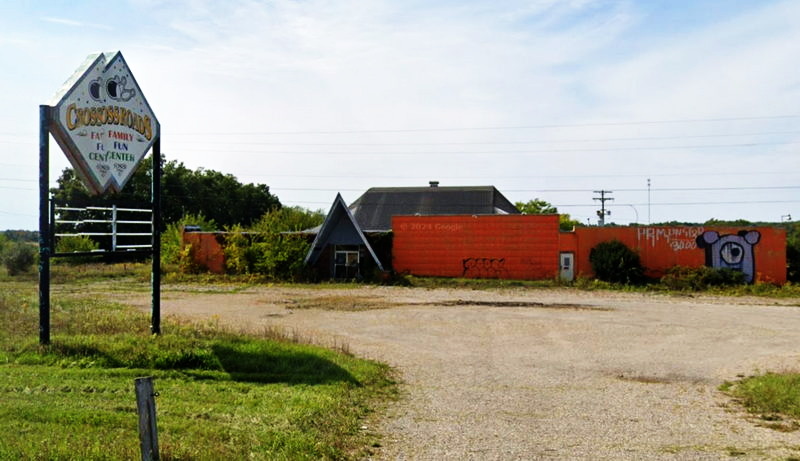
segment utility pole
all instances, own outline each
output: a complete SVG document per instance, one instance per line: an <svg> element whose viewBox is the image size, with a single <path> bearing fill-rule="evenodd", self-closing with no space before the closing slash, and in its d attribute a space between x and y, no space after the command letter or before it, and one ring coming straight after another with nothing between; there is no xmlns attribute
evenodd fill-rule
<svg viewBox="0 0 800 461"><path fill-rule="evenodd" d="M592 191L596 194L600 194L600 197L595 197L592 199L601 202L601 210L596 211L599 218L599 226L605 226L605 216L611 215L611 210L606 210L605 205L605 201L613 201L614 199L610 197L606 197L606 194L610 194L614 191L602 190L597 191Z"/></svg>
<svg viewBox="0 0 800 461"><path fill-rule="evenodd" d="M651 190L651 179L647 177L647 186L648 196L647 194L648 200L648 225L652 224L651 223L650 205L651 201L651 194L650 196Z"/></svg>

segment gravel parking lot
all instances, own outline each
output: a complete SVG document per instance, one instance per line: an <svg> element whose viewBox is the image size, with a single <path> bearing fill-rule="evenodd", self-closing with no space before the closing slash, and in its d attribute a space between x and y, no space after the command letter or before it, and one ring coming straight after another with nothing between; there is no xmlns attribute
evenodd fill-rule
<svg viewBox="0 0 800 461"><path fill-rule="evenodd" d="M403 384L403 399L390 405L387 416L366 429L383 434L382 445L373 455L378 459L766 459L800 458L800 432L782 432L764 427L758 418L750 417L716 388L724 381L758 372L800 369L800 300L774 300L750 298L688 297L549 289L461 290L363 286L351 289L263 287L233 294L184 292L166 287L162 304L163 313L199 318L218 317L222 322L241 328L285 327L325 343L346 343L354 354L382 360L396 367Z"/></svg>

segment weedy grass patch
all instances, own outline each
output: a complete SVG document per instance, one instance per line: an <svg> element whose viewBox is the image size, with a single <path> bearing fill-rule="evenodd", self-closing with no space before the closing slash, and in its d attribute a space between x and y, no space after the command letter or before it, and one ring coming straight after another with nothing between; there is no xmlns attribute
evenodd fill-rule
<svg viewBox="0 0 800 461"><path fill-rule="evenodd" d="M156 400L161 459L345 459L364 456L377 436L361 430L364 421L383 401L396 395L389 367L321 347L293 343L268 330L262 335L245 335L222 328L212 323L191 324L165 318L161 336L149 334L149 318L138 311L102 300L103 296L52 296L52 340L49 346L38 345L38 301L35 283L4 279L0 281L0 394L0 459L135 459L140 456L133 379L153 375L158 396Z"/></svg>
<svg viewBox="0 0 800 461"><path fill-rule="evenodd" d="M768 298L800 298L800 285L790 282L780 286L769 283L739 284L720 286L708 286L701 288L686 287L680 288L673 284L666 284L655 280L642 284L635 284L613 283L591 278L579 277L570 282L555 279L545 280L482 279L449 278L441 277L404 276L405 285L420 288L463 288L477 290L485 290L515 288L536 289L573 288L584 291L595 291L599 290L644 293L655 293L668 295L705 294L724 296L756 296Z"/></svg>
<svg viewBox="0 0 800 461"><path fill-rule="evenodd" d="M749 377L736 382L727 382L720 386L720 390L732 396L751 413L758 416L764 426L783 431L792 431L800 429L800 372L787 372L785 373L768 373L761 375Z"/></svg>
<svg viewBox="0 0 800 461"><path fill-rule="evenodd" d="M385 309L395 307L397 303L377 297L346 295L328 295L326 296L304 297L291 299L286 301L286 305L287 309L317 309L347 311L358 311L378 309Z"/></svg>

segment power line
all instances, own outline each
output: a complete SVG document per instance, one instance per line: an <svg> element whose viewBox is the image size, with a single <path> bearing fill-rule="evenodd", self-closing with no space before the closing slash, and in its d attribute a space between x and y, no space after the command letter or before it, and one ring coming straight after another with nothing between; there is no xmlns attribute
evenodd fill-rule
<svg viewBox="0 0 800 461"><path fill-rule="evenodd" d="M352 129L330 130L321 129L317 130L258 131L228 132L172 132L169 136L191 136L204 135L227 136L256 135L293 135L371 133L441 132L480 131L534 129L574 128L587 127L631 126L669 124L696 123L706 123L775 120L784 119L799 119L800 115L796 114L782 114L780 115L721 117L648 120L551 124L519 125L461 127L406 128ZM0 135L29 136L36 136L34 132L21 133L17 132L0 132Z"/></svg>
<svg viewBox="0 0 800 461"><path fill-rule="evenodd" d="M36 217L36 215L33 215L25 213L12 212L3 210L0 210L0 213L5 214L23 216Z"/></svg>
<svg viewBox="0 0 800 461"><path fill-rule="evenodd" d="M696 205L730 205L753 204L768 204L791 203L800 203L800 200L761 200L757 201L730 201L708 202L654 202L650 205L657 206L673 206ZM553 206L560 207L592 207L595 205L587 204L553 204ZM619 204L615 206L627 206L631 205L638 206L646 206L646 203L634 203L630 204Z"/></svg>
<svg viewBox="0 0 800 461"><path fill-rule="evenodd" d="M666 188L650 189L656 192L699 191L733 191L756 190L773 190L800 189L800 186L740 186L738 187L715 187L683 188ZM290 187L270 186L270 190L299 191L345 192L356 192L366 190L362 188L318 188ZM592 189L507 189L503 188L501 192L536 192L559 193L586 193L597 192ZM623 189L617 188L616 191L633 192L640 192L648 190L646 188L639 188ZM405 187L415 187L413 186L402 186ZM417 186L423 188L427 186Z"/></svg>
<svg viewBox="0 0 800 461"><path fill-rule="evenodd" d="M314 155L337 156L376 156L408 155L412 156L423 155L492 155L525 154L568 153L623 151L654 151L692 149L730 148L749 148L767 146L792 145L800 144L800 141L786 141L784 142L770 142L752 143L689 145L665 146L610 147L594 148L569 148L547 149L472 151L407 151L403 152L367 151L358 152L348 151L279 151L216 149L192 149L193 152L204 152L225 154L238 153L256 155Z"/></svg>
<svg viewBox="0 0 800 461"><path fill-rule="evenodd" d="M736 117L701 118L655 120L620 122L595 122L568 124L513 125L509 126L495 126L432 128L382 129L319 130L275 131L229 132L177 132L170 134L176 136L217 135L224 136L229 135L233 136L250 135L293 135L326 134L377 133L437 132L479 131L565 128L652 125L663 124L698 123L762 120L791 119L798 119L800 115L787 115Z"/></svg>
<svg viewBox="0 0 800 461"><path fill-rule="evenodd" d="M171 145L176 146L197 144L210 145L259 145L282 146L356 146L360 147L391 146L463 145L518 145L541 144L585 143L606 142L651 141L691 139L724 138L755 136L780 136L800 134L800 131L772 131L770 132L728 133L689 135L649 136L582 139L536 140L520 141L469 141L447 142L371 142L318 143L296 142L255 141L211 141L205 140L172 142ZM0 140L0 144L36 145L36 141L10 141ZM13 136L9 134L0 134L0 136Z"/></svg>
<svg viewBox="0 0 800 461"><path fill-rule="evenodd" d="M470 176L447 176L435 175L439 178L452 180L463 179L498 180L505 179L551 179L556 178L560 179L583 178L615 178L674 177L699 176L706 177L713 177L769 175L781 175L794 174L794 172L789 172L785 171L759 171L715 172L690 172L653 174L647 173L628 173L569 175L556 175L552 174L534 175L522 175L500 176L496 175ZM249 173L239 176L255 178L304 178L327 179L363 179L365 175L342 175L338 174L320 175L298 174ZM369 175L373 179L406 179L413 180L426 179L429 175L404 176L386 175ZM0 163L1 166L34 167L34 165L8 164Z"/></svg>
<svg viewBox="0 0 800 461"><path fill-rule="evenodd" d="M703 191L736 191L769 190L789 190L800 189L800 185L777 185L775 186L737 186L715 187L685 187L663 188L655 188L649 189L654 192L680 192ZM332 187L328 188L306 187L285 187L268 185L271 191L298 191L321 192L355 192L364 191L369 188L340 188ZM502 192L560 193L590 193L595 191L592 189L518 189L503 188ZM645 188L617 188L616 191L621 192L643 192L649 190ZM36 190L33 188L27 188L4 186L0 186L0 189L25 190ZM36 180L16 179L0 178L0 181L5 181L36 182ZM165 191L174 186L164 184ZM414 186L400 186L403 187L416 187Z"/></svg>
<svg viewBox="0 0 800 461"><path fill-rule="evenodd" d="M537 140L525 141L470 141L448 142L413 142L371 143L358 142L340 143L319 143L252 141L207 141L203 140L193 141L178 141L170 144L179 146L184 144L251 145L294 146L359 146L363 147L378 146L416 146L439 145L514 145L537 144L583 143L598 142L612 142L646 140L666 140L687 139L720 138L754 136L772 136L800 134L800 131L777 131L773 132L739 133L693 135L629 137L584 139Z"/></svg>

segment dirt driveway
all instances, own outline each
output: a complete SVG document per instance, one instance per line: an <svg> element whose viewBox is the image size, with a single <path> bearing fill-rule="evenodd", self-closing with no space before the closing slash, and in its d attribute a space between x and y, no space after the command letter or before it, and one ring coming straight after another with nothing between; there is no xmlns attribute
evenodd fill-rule
<svg viewBox="0 0 800 461"><path fill-rule="evenodd" d="M800 432L782 432L760 426L758 420L746 417L717 387L721 382L759 371L800 369L800 300L779 301L735 298L690 297L530 289L515 289L488 291L365 287L353 289L256 288L233 294L186 292L166 286L161 307L164 313L201 318L216 316L223 322L242 328L286 327L328 342L347 343L355 354L385 361L397 368L404 383L404 399L390 407L388 416L371 430L384 434L383 445L375 454L378 459L632 459L784 459L800 456ZM320 309L323 305L337 306L337 310Z"/></svg>

